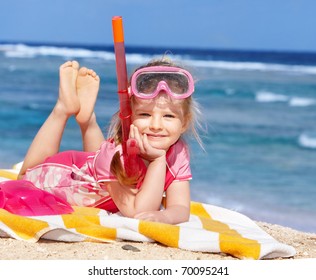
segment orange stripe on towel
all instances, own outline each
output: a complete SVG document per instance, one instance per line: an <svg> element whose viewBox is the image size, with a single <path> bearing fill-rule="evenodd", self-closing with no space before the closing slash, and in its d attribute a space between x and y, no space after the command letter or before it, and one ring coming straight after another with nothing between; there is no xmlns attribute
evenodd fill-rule
<svg viewBox="0 0 316 280"><path fill-rule="evenodd" d="M236 230L230 229L228 225L219 221L213 219L205 209L201 203L191 202L191 214L198 216L202 222L203 228L210 231L219 233L219 242L220 248L222 252L227 253L240 258L248 258L259 259L260 255L260 244L255 240L245 238L240 234Z"/></svg>

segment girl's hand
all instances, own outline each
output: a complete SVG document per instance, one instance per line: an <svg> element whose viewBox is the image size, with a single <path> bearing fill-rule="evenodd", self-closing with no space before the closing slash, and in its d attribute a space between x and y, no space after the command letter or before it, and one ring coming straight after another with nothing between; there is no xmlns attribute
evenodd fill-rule
<svg viewBox="0 0 316 280"><path fill-rule="evenodd" d="M130 130L129 139L135 139L137 142L140 156L146 160L150 161L150 162L160 158L164 158L166 154L165 150L154 148L148 141L147 136L146 134L142 135L139 132L138 128L132 124L130 127Z"/></svg>

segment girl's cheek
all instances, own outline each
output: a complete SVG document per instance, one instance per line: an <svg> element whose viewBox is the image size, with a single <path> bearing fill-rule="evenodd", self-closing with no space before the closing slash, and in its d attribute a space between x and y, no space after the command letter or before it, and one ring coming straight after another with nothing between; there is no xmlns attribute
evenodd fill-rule
<svg viewBox="0 0 316 280"><path fill-rule="evenodd" d="M147 121L139 119L134 119L132 122L132 123L135 127L140 128L145 125L145 122Z"/></svg>

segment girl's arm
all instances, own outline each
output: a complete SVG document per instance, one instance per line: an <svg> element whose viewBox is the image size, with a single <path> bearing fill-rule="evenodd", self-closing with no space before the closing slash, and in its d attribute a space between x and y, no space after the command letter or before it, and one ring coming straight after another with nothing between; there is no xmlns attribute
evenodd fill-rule
<svg viewBox="0 0 316 280"><path fill-rule="evenodd" d="M111 196L121 213L125 216L129 217L133 217L139 213L143 212L154 211L158 210L160 208L162 197L164 190L165 179L166 169L166 160L165 155L150 162L148 166L146 174L140 189L132 188L128 186L122 186L117 182L113 182L109 183L106 187Z"/></svg>
<svg viewBox="0 0 316 280"><path fill-rule="evenodd" d="M157 194L155 197L150 196L147 201L145 199L145 192L141 193L137 189L133 189L123 186L116 182L108 183L107 188L112 198L122 214L127 217L135 218L139 219L171 224L176 224L188 221L190 214L190 185L189 181L182 181L180 182L175 182L170 185L166 193L166 205L164 210L159 210L162 200L162 193Z"/></svg>
<svg viewBox="0 0 316 280"><path fill-rule="evenodd" d="M137 128L133 125L131 125L130 132L130 138L136 139L140 150L141 157L148 162L147 171L141 187L139 190L135 188L133 189L127 186L121 186L119 183L115 182L110 183L106 186L111 196L121 213L125 216L158 221L168 223L178 223L187 220L189 216L190 200L189 181L175 182L170 185L167 192L167 201L166 210L162 212L159 211L161 204L164 188L166 176L166 151L152 147L149 143L145 133L142 137L139 133Z"/></svg>
<svg viewBox="0 0 316 280"><path fill-rule="evenodd" d="M133 216L138 219L147 220L171 224L176 224L188 221L190 214L190 185L189 181L174 182L170 185L166 193L166 209L161 211L153 211L143 212Z"/></svg>

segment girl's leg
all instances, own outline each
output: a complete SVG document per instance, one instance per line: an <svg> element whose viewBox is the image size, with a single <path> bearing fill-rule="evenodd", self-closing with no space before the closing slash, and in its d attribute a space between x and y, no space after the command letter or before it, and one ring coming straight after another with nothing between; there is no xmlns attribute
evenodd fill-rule
<svg viewBox="0 0 316 280"><path fill-rule="evenodd" d="M76 91L76 83L79 66L78 62L74 61L69 61L60 66L59 73L60 71L60 76L59 97L51 113L38 132L29 148L24 160L24 162L19 175L19 179L24 175L27 169L35 166L43 162L47 157L58 153L62 137L67 121L69 117L78 113L80 109L80 103Z"/></svg>
<svg viewBox="0 0 316 280"><path fill-rule="evenodd" d="M76 116L76 120L80 127L82 135L83 145L83 150L91 152L95 151L99 149L101 144L104 140L103 134L98 124L97 125L96 117L94 112L94 108L98 93L99 89L100 79L99 77L93 70L81 67L78 74L76 88L77 86L77 93L80 103L80 110Z"/></svg>

